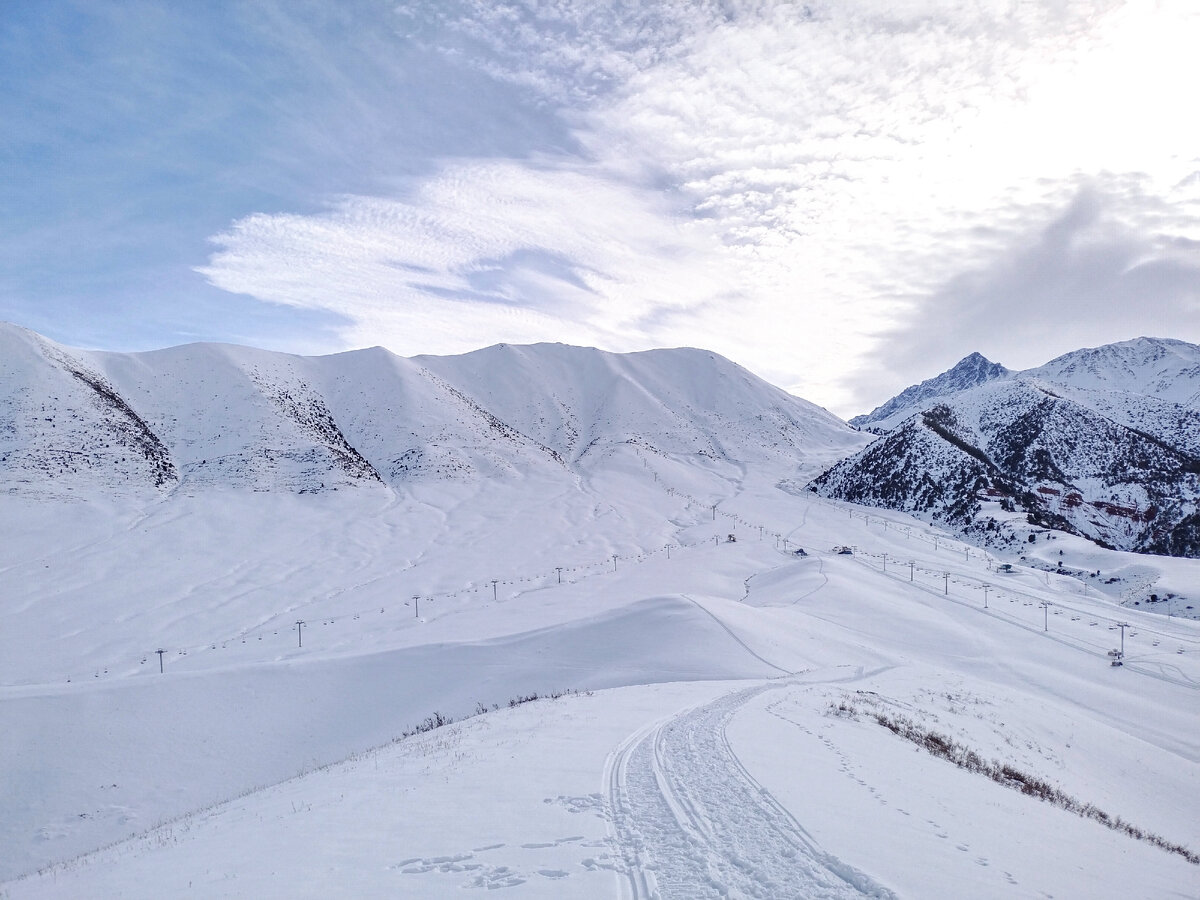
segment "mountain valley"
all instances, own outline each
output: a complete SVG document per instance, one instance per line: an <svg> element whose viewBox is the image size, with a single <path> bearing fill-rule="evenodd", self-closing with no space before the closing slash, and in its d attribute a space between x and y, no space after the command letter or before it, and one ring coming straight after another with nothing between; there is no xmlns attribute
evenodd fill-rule
<svg viewBox="0 0 1200 900"><path fill-rule="evenodd" d="M1190 596L1200 561L1120 549L1125 517L1110 513L1102 547L1064 512L1070 531L1029 524L1017 501L1025 484L1093 489L1133 458L1108 493L1192 486L1187 439L1168 444L1159 422L1192 422L1168 358L1154 376L1175 384L1156 408L1099 381L1100 363L1029 381L1002 374L948 396L932 393L881 436L857 430L711 352L681 349L622 355L560 345L496 346L461 356L399 358L379 348L314 359L214 344L127 355L75 350L8 326L0 364L0 573L0 769L7 812L0 822L0 896L441 896L476 888L525 897L853 896L858 897L1186 896L1196 882L1200 769L1200 628ZM958 519L936 517L954 480L1012 535L1037 532L1034 543L982 539ZM864 505L823 493L852 461L878 478ZM916 489L891 476L897 457L934 474ZM1018 408L1033 439L1025 451L1008 417ZM1139 391L1157 383L1138 367Z"/></svg>

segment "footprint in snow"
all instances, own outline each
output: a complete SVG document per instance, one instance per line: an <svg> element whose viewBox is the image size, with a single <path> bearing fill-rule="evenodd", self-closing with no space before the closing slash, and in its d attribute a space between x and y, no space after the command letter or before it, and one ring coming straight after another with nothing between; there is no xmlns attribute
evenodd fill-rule
<svg viewBox="0 0 1200 900"><path fill-rule="evenodd" d="M473 854L467 853L450 856L443 856L428 858L410 858L394 864L389 868L401 870L401 874L424 874L435 871L448 874L466 872L481 868L481 864L467 862L473 859Z"/></svg>
<svg viewBox="0 0 1200 900"><path fill-rule="evenodd" d="M623 873L629 871L623 859L606 854L602 854L599 858L591 857L582 860L581 865L590 871L605 870Z"/></svg>
<svg viewBox="0 0 1200 900"><path fill-rule="evenodd" d="M593 793L582 797L569 797L561 795L554 798L547 798L543 801L548 804L556 803L565 806L569 812L574 813L592 812L604 819L608 814L604 801L600 794Z"/></svg>
<svg viewBox="0 0 1200 900"><path fill-rule="evenodd" d="M488 867L487 869L465 886L485 888L490 890L499 888L512 887L525 883L526 879L518 873L506 866Z"/></svg>

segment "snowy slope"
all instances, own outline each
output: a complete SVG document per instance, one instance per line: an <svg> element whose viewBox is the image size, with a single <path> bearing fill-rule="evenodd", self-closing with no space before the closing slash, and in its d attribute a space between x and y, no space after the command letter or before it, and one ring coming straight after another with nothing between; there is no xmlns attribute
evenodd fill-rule
<svg viewBox="0 0 1200 900"><path fill-rule="evenodd" d="M29 331L4 325L0 329L0 470L7 490L43 497L68 498L95 488L151 496L175 486L179 478L171 452L155 432L83 355L73 354Z"/></svg>
<svg viewBox="0 0 1200 900"><path fill-rule="evenodd" d="M182 484L187 487L218 486L306 491L380 482L379 472L347 441L323 397L309 384L308 362L302 358L233 346L200 344L141 354L89 353L88 358L103 371L132 407L137 408L178 460Z"/></svg>
<svg viewBox="0 0 1200 900"><path fill-rule="evenodd" d="M498 345L458 357L417 357L417 361L477 399L498 417L574 462L616 444L634 442L663 453L745 461L789 460L804 468L837 458L860 443L839 420L824 410L772 386L715 353L687 348L620 354L563 345L542 344L526 347Z"/></svg>
<svg viewBox="0 0 1200 900"><path fill-rule="evenodd" d="M1200 686L1200 633L1192 623L1125 606L1074 578L1023 567L1002 576L994 559L897 513L886 518L778 489L769 478L732 479L644 454L605 472L605 498L619 510L651 509L673 529L669 556L646 524L644 552L566 571L563 584L525 548L474 548L476 564L517 567L492 597L491 585L397 610L399 587L324 571L351 545L383 576L391 552L405 549L396 508L369 510L358 495L247 495L233 520L262 533L256 568L229 573L232 598L288 565L293 542L318 566L302 579L341 581L346 594L309 610L302 648L287 617L237 637L252 609L270 609L269 593L195 610L191 630L225 631L228 642L180 644L170 610L71 654L85 678L53 678L39 648L4 650L38 677L0 689L6 815L0 831L7 877L118 840L111 848L2 885L10 897L328 895L440 897L462 888L506 888L510 897L805 896L860 897L1187 896L1200 870L1180 856L934 756L873 718L898 716L1170 843L1200 847L1194 814L1200 762L1195 696ZM111 579L96 563L135 543L148 563L171 563L165 508L136 531L94 529L85 551L95 587ZM578 538L627 531L619 516L571 522L537 496L507 495L512 517L538 522L564 556ZM1062 538L1070 567L1145 578L1146 560ZM1150 584L1159 591L1195 582L1195 561L1163 560ZM139 646L170 646L163 675L154 665L100 668ZM9 550L4 570L35 584L55 571ZM100 624L102 609L62 609L61 631ZM570 688L595 693L507 708L510 698ZM1126 667L1109 667L1117 621L1129 621ZM436 712L463 722L395 741ZM445 509L451 534L474 524L471 509ZM194 553L172 573L178 581L201 574L205 561ZM245 538L222 530L208 542L212 551ZM185 516L193 528L215 514L200 505ZM705 501L725 491L715 518ZM340 529L348 540L323 550Z"/></svg>

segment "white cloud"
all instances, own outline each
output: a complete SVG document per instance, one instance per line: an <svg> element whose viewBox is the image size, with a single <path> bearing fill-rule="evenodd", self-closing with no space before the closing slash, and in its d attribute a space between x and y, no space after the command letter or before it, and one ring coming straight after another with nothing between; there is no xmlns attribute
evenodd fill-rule
<svg viewBox="0 0 1200 900"><path fill-rule="evenodd" d="M446 164L402 199L352 197L315 216L251 216L216 239L220 248L203 271L217 286L279 303L333 310L355 321L348 343L382 342L402 352L451 352L498 340L565 340L622 349L685 343L710 347L846 415L862 410L889 379L931 376L902 344L946 321L960 324L941 338L953 360L975 348L976 327L1013 302L1018 280L984 275L1016 259L1031 285L1041 275L1060 290L1067 270L1119 278L1096 258L1064 245L1056 261L1028 262L1045 229L1091 183L1101 199L1109 249L1119 245L1145 291L1161 290L1164 333L1193 321L1171 316L1181 297L1168 273L1186 271L1200 228L1198 137L1189 94L1199 79L1200 13L1179 2L1084 0L1054 4L1008 2L746 2L661 4L649 15L640 4L481 3L464 16L439 15L438 26L490 74L537 91L573 124L585 157ZM1129 316L1090 316L1114 330L1101 340L1124 339ZM1036 352L1037 329L1026 334L1027 348ZM871 364L877 377L850 377Z"/></svg>
<svg viewBox="0 0 1200 900"><path fill-rule="evenodd" d="M353 344L383 342L399 352L461 352L487 341L588 340L629 347L645 344L643 321L670 310L710 301L733 289L708 258L715 245L707 224L678 216L662 198L573 167L492 161L448 165L405 200L349 196L319 215L253 215L213 239L220 248L201 272L220 288L287 305L332 310L355 321L345 336Z"/></svg>
<svg viewBox="0 0 1200 900"><path fill-rule="evenodd" d="M1070 200L995 256L955 275L923 302L921 319L900 324L887 338L892 348L885 363L903 380L948 367L964 355L959 347L949 346L945 335L970 336L970 346L1013 369L1030 368L1068 351L1111 341L1113 336L1174 336L1181 330L1200 337L1200 242L1152 235L1128 225L1131 211L1140 214L1157 204L1141 195L1137 179L1104 183L1095 181L1082 184ZM857 373L863 387L885 397L880 370Z"/></svg>

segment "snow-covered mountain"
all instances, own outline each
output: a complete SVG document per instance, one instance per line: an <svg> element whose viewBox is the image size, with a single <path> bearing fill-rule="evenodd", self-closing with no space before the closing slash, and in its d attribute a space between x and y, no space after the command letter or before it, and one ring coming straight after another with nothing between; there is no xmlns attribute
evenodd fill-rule
<svg viewBox="0 0 1200 900"><path fill-rule="evenodd" d="M1045 380L1060 385L1091 391L1102 390L1147 397L1193 409L1200 407L1200 347L1180 340L1140 337L1135 339L1094 348L1086 348L1062 355L1040 367L1022 372L1023 376Z"/></svg>
<svg viewBox="0 0 1200 900"><path fill-rule="evenodd" d="M990 361L977 352L973 352L944 373L909 387L868 414L857 416L850 420L851 425L880 435L937 399L998 379L1006 377L1013 373L1001 365Z"/></svg>
<svg viewBox="0 0 1200 900"><path fill-rule="evenodd" d="M876 442L832 467L811 484L822 495L925 515L986 539L995 537L1004 513L1020 513L1030 524L1072 531L1117 548L1174 555L1200 556L1200 348L1180 341L1140 338L1127 342L1069 353L1039 368L999 375L967 388L950 372L908 390L880 409L891 413L871 417L871 426L888 428Z"/></svg>
<svg viewBox="0 0 1200 900"><path fill-rule="evenodd" d="M800 471L818 471L862 440L834 416L769 384L715 354L683 348L622 355L563 345L498 346L456 357L404 359L378 348L313 359L234 346L198 344L145 353L125 354L71 350L13 325L0 328L0 490L55 497L80 496L94 490L151 497L211 487L308 492L511 476L531 469L565 476L592 456L620 444L633 442L653 451L739 461L768 458L795 460Z"/></svg>
<svg viewBox="0 0 1200 900"><path fill-rule="evenodd" d="M840 453L857 442L841 421L824 410L768 384L729 360L707 351L686 348L619 354L558 344L515 346L502 344L456 357L418 357L412 360L486 408L490 413L574 465L616 443L636 443L657 452L746 462L766 459L798 461Z"/></svg>

